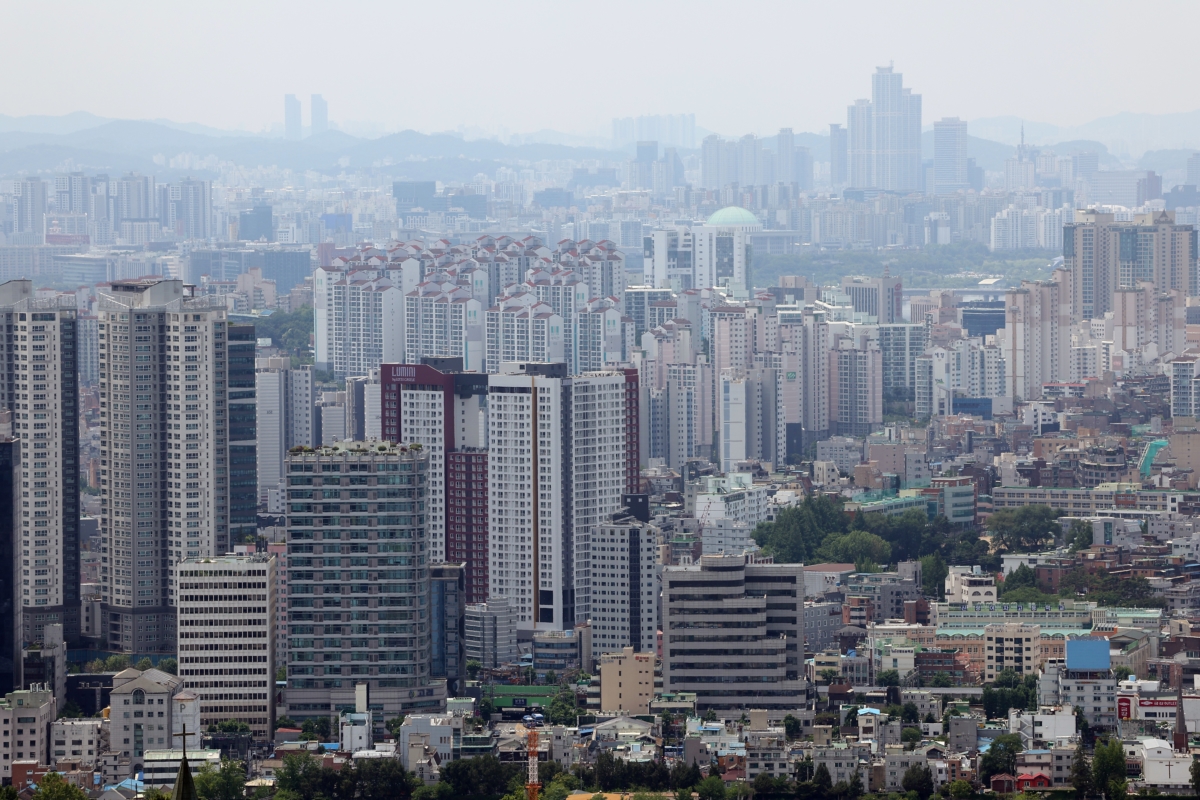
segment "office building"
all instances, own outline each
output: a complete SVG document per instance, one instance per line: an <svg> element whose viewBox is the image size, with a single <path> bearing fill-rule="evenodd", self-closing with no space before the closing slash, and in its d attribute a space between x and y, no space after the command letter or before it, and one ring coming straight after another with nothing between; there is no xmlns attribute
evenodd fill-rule
<svg viewBox="0 0 1200 800"><path fill-rule="evenodd" d="M206 240L214 236L211 181L189 180L179 182L179 195L175 224L176 234L187 240Z"/></svg>
<svg viewBox="0 0 1200 800"><path fill-rule="evenodd" d="M243 241L254 242L273 242L275 238L274 224L272 207L264 203L255 206L250 209L239 212L238 217L238 238Z"/></svg>
<svg viewBox="0 0 1200 800"><path fill-rule="evenodd" d="M628 509L612 515L595 528L591 538L592 602L591 606L592 648L595 653L607 653L630 647L637 652L655 652L658 627L659 581L657 559L658 530L647 522L639 519Z"/></svg>
<svg viewBox="0 0 1200 800"><path fill-rule="evenodd" d="M902 86L902 75L889 67L878 67L872 78L872 97L870 101L860 100L848 109L848 129L851 184L856 187L907 193L921 190L921 96Z"/></svg>
<svg viewBox="0 0 1200 800"><path fill-rule="evenodd" d="M320 94L312 94L310 100L310 135L316 135L324 133L329 129L328 112L328 103Z"/></svg>
<svg viewBox="0 0 1200 800"><path fill-rule="evenodd" d="M284 100L284 127L285 139L295 141L301 140L302 136L301 104L298 98L292 94L286 94Z"/></svg>
<svg viewBox="0 0 1200 800"><path fill-rule="evenodd" d="M273 554L261 554L252 556L221 555L214 557L184 559L175 566L178 652L178 674L186 683L188 691L199 697L200 724L204 729L230 719L247 724L256 741L269 739L274 731L276 576L277 563Z"/></svg>
<svg viewBox="0 0 1200 800"><path fill-rule="evenodd" d="M627 374L613 371L568 377L564 364L506 364L504 372L488 375L489 486L490 598L506 598L516 608L518 628L525 631L569 630L591 616L590 556L589 541L597 525L620 509L635 452L628 453Z"/></svg>
<svg viewBox="0 0 1200 800"><path fill-rule="evenodd" d="M466 564L466 589L470 602L480 602L487 598L487 450L488 377L478 372L463 372L461 358L431 359L419 364L384 364L381 369L382 417L382 438L399 445L419 444L428 460L426 491L426 535L431 563ZM448 479L448 472L454 472L453 485Z"/></svg>
<svg viewBox="0 0 1200 800"><path fill-rule="evenodd" d="M19 538L12 544L14 560L20 552L20 601L19 638L27 642L41 642L45 625L60 624L67 642L80 642L80 596L78 362L77 313L74 302L35 298L31 281L17 280L0 284L0 319L8 328L10 359L0 376L0 403L13 412L13 438L20 440L20 479L31 500L23 502L19 519Z"/></svg>
<svg viewBox="0 0 1200 800"><path fill-rule="evenodd" d="M830 124L830 182L834 187L844 185L848 179L848 130L839 124Z"/></svg>
<svg viewBox="0 0 1200 800"><path fill-rule="evenodd" d="M888 275L885 267L885 275L880 278L869 278L858 276L842 277L841 291L849 297L854 311L874 317L879 324L888 324L903 323L903 294L902 278Z"/></svg>
<svg viewBox="0 0 1200 800"><path fill-rule="evenodd" d="M366 685L372 705L386 717L437 710L445 703L445 685L431 678L430 578L426 529L421 509L427 505L428 458L416 448L377 442L350 442L287 455L288 501L287 509L289 630L287 714L295 719L329 715L331 709L354 705L357 686Z"/></svg>
<svg viewBox="0 0 1200 800"><path fill-rule="evenodd" d="M99 389L108 414L101 427L102 487L101 535L109 560L100 567L106 649L133 653L174 652L175 639L173 564L183 559L220 555L257 534L254 327L228 323L226 307L207 298L193 298L180 280L115 282L100 295L101 372Z"/></svg>
<svg viewBox="0 0 1200 800"><path fill-rule="evenodd" d="M625 647L619 650L611 651L600 655L600 710L605 713L612 712L627 715L637 715L646 714L655 693L655 677L656 655L654 649L638 652L632 647Z"/></svg>
<svg viewBox="0 0 1200 800"><path fill-rule="evenodd" d="M695 565L664 567L663 692L695 692L697 711L733 712L751 708L788 713L806 705L807 683L802 677L804 623L800 610L803 600L803 574L801 565L773 563L742 554L704 555Z"/></svg>
<svg viewBox="0 0 1200 800"><path fill-rule="evenodd" d="M968 171L968 145L967 122L954 117L940 120L934 123L934 186L926 188L936 194L951 194L969 189L970 185Z"/></svg>
<svg viewBox="0 0 1200 800"><path fill-rule="evenodd" d="M518 658L516 610L504 598L497 598L484 603L470 604L465 607L464 634L464 655L467 660L479 662L484 669L495 669L516 662Z"/></svg>

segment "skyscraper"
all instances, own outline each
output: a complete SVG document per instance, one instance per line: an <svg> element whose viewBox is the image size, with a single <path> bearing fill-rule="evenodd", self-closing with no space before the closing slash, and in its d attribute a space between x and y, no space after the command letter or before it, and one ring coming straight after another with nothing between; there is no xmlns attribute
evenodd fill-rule
<svg viewBox="0 0 1200 800"><path fill-rule="evenodd" d="M176 208L176 221L177 233L186 239L203 240L213 237L211 181L186 179L179 183L179 198Z"/></svg>
<svg viewBox="0 0 1200 800"><path fill-rule="evenodd" d="M940 120L934 123L934 171L935 184L932 188L935 194L950 194L970 188L967 159L967 122L954 117Z"/></svg>
<svg viewBox="0 0 1200 800"><path fill-rule="evenodd" d="M102 487L101 535L108 561L101 566L104 648L125 652L172 652L175 645L175 592L171 567L183 558L222 555L256 529L254 327L228 324L225 305L216 298L193 298L177 279L114 282L100 297L100 394L105 406L101 435Z"/></svg>
<svg viewBox="0 0 1200 800"><path fill-rule="evenodd" d="M490 598L505 598L516 608L518 629L529 631L567 630L590 616L591 586L590 545L593 529L621 507L621 495L626 493L628 464L627 443L628 412L627 375L615 371L568 377L564 364L509 364L504 373L488 375Z"/></svg>
<svg viewBox="0 0 1200 800"><path fill-rule="evenodd" d="M294 94L286 94L284 100L284 110L285 138L289 140L300 140L302 136L301 104L299 100Z"/></svg>
<svg viewBox="0 0 1200 800"><path fill-rule="evenodd" d="M80 598L78 381L76 313L74 302L60 306L59 301L35 299L30 280L13 280L0 285L0 320L9 332L11 360L0 374L0 404L12 410L14 438L21 440L20 467L23 495L16 547L20 549L20 636L27 642L40 642L46 624L62 624L64 637L68 643L78 642L80 635Z"/></svg>
<svg viewBox="0 0 1200 800"><path fill-rule="evenodd" d="M839 124L830 124L830 183L834 186L844 185L848 179L848 131Z"/></svg>
<svg viewBox="0 0 1200 800"><path fill-rule="evenodd" d="M921 97L902 86L902 75L889 67L878 67L872 78L872 97L870 101L858 100L848 110L850 166L850 181L853 186L905 193L919 190L921 183Z"/></svg>
<svg viewBox="0 0 1200 800"><path fill-rule="evenodd" d="M310 129L310 135L316 135L328 131L328 104L320 94L312 94L310 100L310 116L311 120Z"/></svg>
<svg viewBox="0 0 1200 800"><path fill-rule="evenodd" d="M35 238L28 243L40 243L45 233L45 219L47 196L47 184L39 178L32 176L14 182L15 199L14 220L14 232L29 234Z"/></svg>
<svg viewBox="0 0 1200 800"><path fill-rule="evenodd" d="M796 164L796 151L794 134L791 128L781 128L777 135L776 181L787 183L798 182Z"/></svg>

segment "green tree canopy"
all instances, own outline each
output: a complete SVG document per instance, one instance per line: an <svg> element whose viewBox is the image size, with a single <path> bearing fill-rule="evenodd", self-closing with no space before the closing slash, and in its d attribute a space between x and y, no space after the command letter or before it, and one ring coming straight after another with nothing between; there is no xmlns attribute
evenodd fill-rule
<svg viewBox="0 0 1200 800"><path fill-rule="evenodd" d="M991 534L993 544L997 549L1012 552L1032 552L1040 549L1057 538L1061 533L1061 527L1056 520L1059 512L1045 505L1032 505L1014 509L1000 509L988 517L987 526Z"/></svg>
<svg viewBox="0 0 1200 800"><path fill-rule="evenodd" d="M827 536L817 551L817 558L823 561L838 563L858 563L862 561L868 561L878 564L890 564L892 549L890 544L879 536L862 530L854 530L844 534L834 532Z"/></svg>
<svg viewBox="0 0 1200 800"><path fill-rule="evenodd" d="M994 739L990 748L980 759L980 777L986 783L992 775L1005 773L1014 774L1017 754L1024 749L1021 738L1018 734L1002 734Z"/></svg>
<svg viewBox="0 0 1200 800"><path fill-rule="evenodd" d="M246 779L246 768L242 762L233 760L223 760L218 768L204 763L194 778L198 800L242 800L244 796L244 787Z"/></svg>

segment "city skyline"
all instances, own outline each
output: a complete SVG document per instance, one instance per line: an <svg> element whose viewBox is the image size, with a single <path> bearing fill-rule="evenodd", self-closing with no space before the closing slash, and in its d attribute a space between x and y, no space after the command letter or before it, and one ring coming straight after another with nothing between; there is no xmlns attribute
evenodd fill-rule
<svg viewBox="0 0 1200 800"><path fill-rule="evenodd" d="M991 17L952 4L936 4L938 12L914 18L879 3L869 14L874 24L854 26L855 48L846 50L843 36L823 34L854 24L838 9L765 5L757 13L711 26L712 7L681 15L682 6L667 3L638 8L643 24L630 28L590 17L587 22L596 32L615 35L624 46L638 46L641 59L609 65L607 78L625 84L619 94L579 92L570 69L543 72L541 91L556 102L530 105L508 103L509 92L476 78L495 71L470 50L441 68L447 85L456 85L453 102L436 81L404 87L405 103L390 102L396 90L385 77L361 76L351 62L323 59L286 65L292 41L306 33L308 13L280 14L273 4L238 9L246 23L229 29L221 14L147 6L119 22L81 4L55 32L62 42L80 44L108 32L146 41L151 55L164 47L153 34L185 26L191 35L170 41L170 56L181 65L179 71L144 71L146 51L113 53L104 73L64 73L70 62L48 60L35 80L11 82L0 89L0 109L9 116L66 114L77 111L135 119L167 118L225 129L258 131L284 125L278 98L291 93L306 100L318 93L329 103L331 119L343 123L374 123L384 130L436 131L483 125L525 134L544 128L591 134L608 131L612 118L659 113L696 113L698 126L727 135L789 127L802 131L821 131L849 101L870 95L866 74L891 62L926 99L926 119L954 116L969 120L1009 116L1067 127L1120 113L1178 113L1196 110L1187 93L1174 91L1170 81L1148 82L1135 70L1104 74L1105 92L1091 91L1097 79L1092 71L1067 68L1132 38L1163 41L1156 58L1163 75L1188 73L1186 46L1171 47L1174 32L1193 28L1200 11L1186 4L1175 4L1170 29L1160 25L1163 15L1130 18L1119 28L1105 24L1103 14L1080 16L1067 6L1037 6L1038 25L1029 25L1025 14ZM570 10L533 4L536 14L463 14L456 20L462 36L494 36L519 30L543 43L538 52L519 57L499 77L513 80L545 59L574 60L573 46L553 33L578 22ZM754 40L763 79L751 80L719 59L677 61L651 44L655 29L672 23L701 50ZM401 19L385 6L362 2L342 17L322 15L322 34L332 41L359 34L360 23L420 30L441 23L439 9L414 7ZM1055 52L1065 66L1053 82L1038 59L1012 59L1009 44L1018 35L1029 52ZM438 36L405 38L408 56L419 61L442 51ZM213 63L200 57L208 32L226 42L226 57ZM37 10L12 9L9 22L14 34L33 29ZM34 59L36 37L14 36L14 58ZM253 90L235 89L247 75L257 75ZM672 87L669 104L663 102L660 80ZM998 80L989 65L1004 63L1004 80ZM276 34L266 41L256 31L270 29ZM57 87L51 94L40 89L49 82ZM1074 35L1060 36L1067 25Z"/></svg>

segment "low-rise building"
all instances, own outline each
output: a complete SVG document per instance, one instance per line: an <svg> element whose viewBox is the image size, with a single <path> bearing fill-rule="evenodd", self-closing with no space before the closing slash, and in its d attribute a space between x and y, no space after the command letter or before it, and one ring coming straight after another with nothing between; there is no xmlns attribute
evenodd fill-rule
<svg viewBox="0 0 1200 800"><path fill-rule="evenodd" d="M50 764L54 765L61 761L69 761L88 767L95 767L99 762L99 755L109 749L109 720L101 718L66 718L56 720L51 724L50 737Z"/></svg>
<svg viewBox="0 0 1200 800"><path fill-rule="evenodd" d="M605 713L614 712L633 715L645 714L654 695L654 678L656 658L654 653L635 652L632 647L626 647L620 652L608 653L600 656L600 711Z"/></svg>

